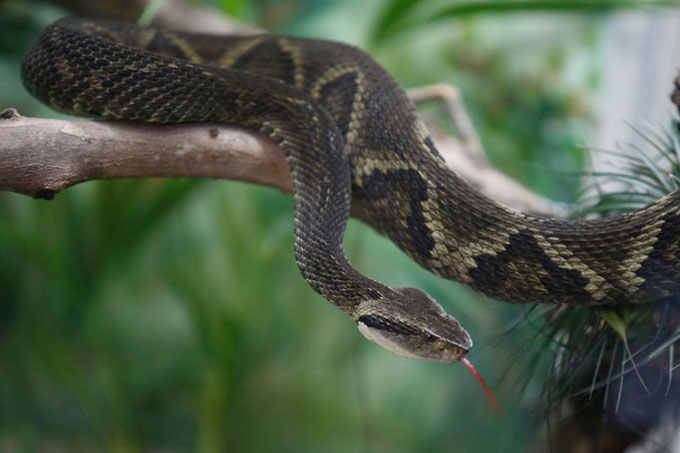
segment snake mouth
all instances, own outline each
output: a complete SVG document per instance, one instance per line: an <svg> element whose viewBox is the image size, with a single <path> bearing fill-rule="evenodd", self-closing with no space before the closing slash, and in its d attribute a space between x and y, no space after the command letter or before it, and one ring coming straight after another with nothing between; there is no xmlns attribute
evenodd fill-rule
<svg viewBox="0 0 680 453"><path fill-rule="evenodd" d="M439 339L432 342L434 343L431 348L432 352L429 352L427 357L421 357L421 359L441 363L452 363L460 361L469 351L469 349L465 349L444 339Z"/></svg>
<svg viewBox="0 0 680 453"><path fill-rule="evenodd" d="M360 317L357 321L358 330L369 340L398 355L414 359L443 363L451 363L459 361L468 353L469 349L448 340L427 330L418 328L379 316L368 315Z"/></svg>
<svg viewBox="0 0 680 453"><path fill-rule="evenodd" d="M459 361L463 359L465 355L469 352L469 349L465 349L451 343L448 343L444 353L442 355L447 357L449 359L445 363L451 363Z"/></svg>

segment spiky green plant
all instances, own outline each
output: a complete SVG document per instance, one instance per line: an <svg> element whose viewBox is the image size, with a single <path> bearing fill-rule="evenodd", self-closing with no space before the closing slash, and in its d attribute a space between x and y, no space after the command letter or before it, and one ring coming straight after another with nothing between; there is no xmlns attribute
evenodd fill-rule
<svg viewBox="0 0 680 453"><path fill-rule="evenodd" d="M551 417L547 425L548 437L560 439L554 424L560 423L563 432L565 424L582 432L589 431L597 443L609 442L612 431L621 442L631 443L643 438L644 433L656 426L664 415L677 410L677 402L680 397L680 355L677 347L680 341L680 295L675 295L652 303L624 306L613 308L546 306L532 306L516 325L532 326L537 333L528 338L531 354L522 354L527 366L520 386L525 387L533 376L544 373L543 401ZM617 151L593 150L615 158L614 171L591 173L592 183L586 187L579 209L574 213L574 217L613 216L641 208L680 187L680 130L674 121L670 127L660 134L649 127L644 131L631 125L644 144L622 143ZM614 190L604 190L603 185L613 183L619 186Z"/></svg>

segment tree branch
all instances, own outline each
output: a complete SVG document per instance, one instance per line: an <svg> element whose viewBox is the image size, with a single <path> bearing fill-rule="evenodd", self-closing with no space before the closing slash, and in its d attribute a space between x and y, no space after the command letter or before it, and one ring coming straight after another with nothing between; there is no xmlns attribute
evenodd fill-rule
<svg viewBox="0 0 680 453"><path fill-rule="evenodd" d="M40 198L52 198L54 194L79 182L98 179L146 177L199 177L231 179L272 186L286 192L291 192L292 184L284 154L272 140L255 132L234 126L211 124L154 125L119 121L64 120L21 117L13 108L0 112L0 189ZM486 164L484 160L468 158L457 140L442 134L435 134L436 144L453 168L483 192L508 205L524 211L549 215L561 214L560 210L552 204Z"/></svg>
<svg viewBox="0 0 680 453"><path fill-rule="evenodd" d="M200 177L233 179L272 186L290 192L292 185L285 156L276 143L266 137L235 126L202 124L154 125L133 122L41 119L20 116L13 108L0 112L0 190L6 190L41 198L51 198L53 194L79 182L97 179L145 177Z"/></svg>

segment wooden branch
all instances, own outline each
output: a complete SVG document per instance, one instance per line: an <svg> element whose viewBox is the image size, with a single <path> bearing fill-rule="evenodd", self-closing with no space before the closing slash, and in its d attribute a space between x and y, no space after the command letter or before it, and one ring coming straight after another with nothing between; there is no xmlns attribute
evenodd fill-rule
<svg viewBox="0 0 680 453"><path fill-rule="evenodd" d="M491 165L484 154L479 154L480 149L476 145L471 148L465 147L466 143L444 133L435 124L428 124L435 144L449 166L459 175L479 191L488 197L500 203L525 213L551 217L565 217L568 212L565 205L548 199L532 191L522 184L501 172Z"/></svg>
<svg viewBox="0 0 680 453"><path fill-rule="evenodd" d="M421 87L412 88L408 90L408 96L415 103L436 99L438 99L444 102L450 119L460 135L461 146L472 156L476 156L480 159L486 159L486 155L480 138L469 116L461 94L457 87L446 83L439 83Z"/></svg>
<svg viewBox="0 0 680 453"><path fill-rule="evenodd" d="M442 132L438 119L424 117L439 150L451 168L488 197L523 212L555 217L563 217L568 213L564 207L537 194L496 169L490 164L480 138L469 116L463 99L457 87L444 83L408 89L409 98L416 103L433 100L442 100L447 109L449 119L458 133L458 138Z"/></svg>
<svg viewBox="0 0 680 453"><path fill-rule="evenodd" d="M274 142L267 137L236 126L201 124L155 125L119 121L65 120L29 118L21 116L13 108L0 112L0 190L7 190L39 198L52 198L54 194L79 182L98 179L145 177L201 177L230 179L272 186L290 193L292 184L284 154ZM460 174L481 190L503 203L524 211L549 215L561 214L560 210L551 203L480 161L468 159L455 139L437 133L435 140L443 155Z"/></svg>
<svg viewBox="0 0 680 453"><path fill-rule="evenodd" d="M119 121L62 120L29 118L21 116L12 108L0 113L0 190L7 190L40 198L52 198L55 193L77 183L95 179L146 177L200 177L233 179L272 186L290 192L292 185L285 156L276 143L268 138L235 126L202 124L158 125Z"/></svg>

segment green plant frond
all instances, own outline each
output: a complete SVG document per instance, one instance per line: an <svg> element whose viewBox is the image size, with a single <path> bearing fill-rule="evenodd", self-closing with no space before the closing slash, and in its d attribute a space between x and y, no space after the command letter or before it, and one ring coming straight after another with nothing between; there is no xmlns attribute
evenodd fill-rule
<svg viewBox="0 0 680 453"><path fill-rule="evenodd" d="M619 336L624 341L626 337L626 328L627 330L626 322L613 310L601 310L600 314L605 321Z"/></svg>
<svg viewBox="0 0 680 453"><path fill-rule="evenodd" d="M631 149L645 160L646 167L640 166L638 172L655 181L665 192L670 193L675 189L674 184L670 178L673 173L670 171L662 169L659 165L637 146L631 146ZM668 159L671 165L675 164L669 159ZM658 153L661 155L666 156L666 153ZM678 171L678 168L674 168L673 171Z"/></svg>
<svg viewBox="0 0 680 453"><path fill-rule="evenodd" d="M642 160L636 157L631 155L624 152L601 148L593 147L584 147L584 150L588 151L593 154L602 154L611 156L616 157L625 162L636 162L642 164L643 162Z"/></svg>
<svg viewBox="0 0 680 453"><path fill-rule="evenodd" d="M607 349L608 342L606 338L603 338L602 345L601 345L599 354L596 362L592 380L588 397L589 400L592 400L596 382L597 382L597 377L599 374L600 369L602 365L605 352Z"/></svg>
<svg viewBox="0 0 680 453"><path fill-rule="evenodd" d="M651 360L656 358L663 354L663 352L667 350L676 343L680 341L680 326L677 331L674 333L667 339L663 342L654 350L649 354L648 359Z"/></svg>
<svg viewBox="0 0 680 453"><path fill-rule="evenodd" d="M634 175L611 172L593 172L589 175L596 177L608 178L610 181L627 183L634 189L638 191L642 190L642 188L650 190L660 197L666 195L667 193L653 181L647 181L647 175L641 171Z"/></svg>
<svg viewBox="0 0 680 453"><path fill-rule="evenodd" d="M643 131L627 121L626 124L634 130L644 141L652 146L658 153L656 156L651 156L636 146L633 147L639 154L641 159L650 165L650 167L659 171L661 173L665 171L655 165L652 157L661 157L668 161L674 171L680 170L679 163L670 157L675 154L672 150L672 143L665 144L659 143L659 134L650 127L648 131Z"/></svg>
<svg viewBox="0 0 680 453"><path fill-rule="evenodd" d="M673 373L680 365L674 365L674 361L675 345L671 344L668 349L668 356L669 356L668 360L669 364L668 373L668 379L667 386L665 391L664 396L668 396L670 391L673 380L672 377Z"/></svg>
<svg viewBox="0 0 680 453"><path fill-rule="evenodd" d="M548 336L527 346L539 357L556 357L555 361L537 360L529 362L526 366L545 367L547 376L543 397L548 409L557 407L568 398L584 398L616 413L622 408L632 382L625 379L629 374L635 377L636 386L649 395L660 392L666 395L672 395L673 384L678 385L675 371L680 367L676 345L680 339L680 310L676 307L677 302L670 298L660 302L617 307L617 310L589 307L549 307L545 310L527 310L524 317L510 327L515 330L522 325L530 326L537 336ZM593 152L615 157L614 170L583 172L590 179L581 192L580 201L572 217L594 216L608 217L643 208L680 187L680 135L675 127L659 132L647 127L651 132L629 125L642 139L643 146L627 143L619 144L616 150L589 148ZM655 387L648 386L650 372L658 372L664 376L660 385ZM602 185L616 183L617 189L607 192ZM532 368L528 374L534 376L538 371Z"/></svg>
<svg viewBox="0 0 680 453"><path fill-rule="evenodd" d="M675 159L676 163L680 166L680 131L676 124L672 123L670 130L671 131L669 135L671 140L670 152L671 152Z"/></svg>

